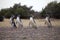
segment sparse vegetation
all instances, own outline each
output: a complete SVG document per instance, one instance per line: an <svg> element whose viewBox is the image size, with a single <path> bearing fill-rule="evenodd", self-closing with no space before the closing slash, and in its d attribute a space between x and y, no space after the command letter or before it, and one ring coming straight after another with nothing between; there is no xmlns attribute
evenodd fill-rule
<svg viewBox="0 0 60 40"><path fill-rule="evenodd" d="M0 27L11 27L11 25L9 21L9 19L4 19L4 21L2 22L0 22ZM46 26L44 22L45 22L44 19L35 19L37 27L40 26ZM60 26L60 19L55 19L51 21L52 25L55 26ZM23 25L25 27L29 26L29 19L22 19Z"/></svg>

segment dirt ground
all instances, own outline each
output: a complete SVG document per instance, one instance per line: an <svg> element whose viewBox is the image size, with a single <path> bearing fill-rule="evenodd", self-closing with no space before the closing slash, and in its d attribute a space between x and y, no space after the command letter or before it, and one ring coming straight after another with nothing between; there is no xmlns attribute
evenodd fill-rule
<svg viewBox="0 0 60 40"><path fill-rule="evenodd" d="M10 20L8 19L4 19L4 21L2 22L0 22L0 27L11 27ZM37 27L38 26L48 26L45 24L45 20L43 19L35 19ZM60 26L60 19L53 19L52 21L51 19L52 26ZM22 19L23 25L25 27L29 26L29 19Z"/></svg>
<svg viewBox="0 0 60 40"><path fill-rule="evenodd" d="M60 27L54 27L50 28L46 27L37 27L37 29L31 27L25 28L20 28L20 27L16 29L12 27L1 28L0 26L0 40L60 40Z"/></svg>

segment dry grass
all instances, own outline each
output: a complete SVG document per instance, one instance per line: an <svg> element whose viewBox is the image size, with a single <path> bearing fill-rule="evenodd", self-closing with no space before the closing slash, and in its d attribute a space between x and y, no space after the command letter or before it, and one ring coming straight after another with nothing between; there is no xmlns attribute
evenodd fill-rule
<svg viewBox="0 0 60 40"><path fill-rule="evenodd" d="M10 27L11 25L9 21L9 19L4 19L4 21L2 22L0 22L0 27ZM48 26L43 23L45 22L44 19L35 19L37 27L38 26ZM60 20L55 19L51 21L53 26L60 26ZM24 27L30 26L29 25L29 20L27 19L22 19L22 20Z"/></svg>

